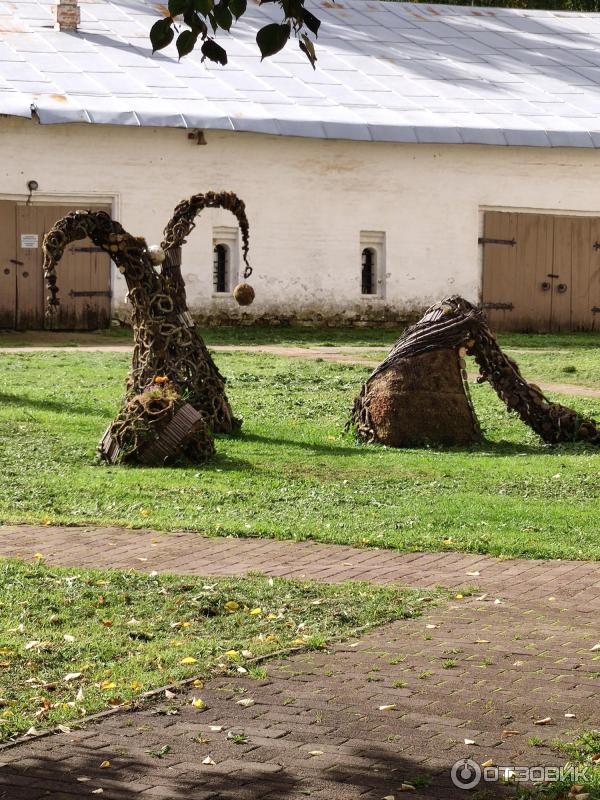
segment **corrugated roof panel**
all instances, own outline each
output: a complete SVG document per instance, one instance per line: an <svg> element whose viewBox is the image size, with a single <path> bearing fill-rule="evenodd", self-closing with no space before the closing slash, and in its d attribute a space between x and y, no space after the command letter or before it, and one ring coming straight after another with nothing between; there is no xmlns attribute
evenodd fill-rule
<svg viewBox="0 0 600 800"><path fill-rule="evenodd" d="M29 117L32 104L41 123L82 122L105 124L200 127L314 137L407 142L438 142L580 147L600 146L596 122L600 109L600 14L389 3L378 0L319 0L314 11L323 21L317 43L317 71L313 71L293 40L279 55L261 62L255 40L257 29L281 17L276 4L252 5L230 34L219 34L218 39L229 52L227 67L203 63L199 52L179 61L174 45L152 56L148 33L161 12L147 0L80 0L82 23L77 33L53 30L53 3L48 0L28 0L15 5L0 1L0 114Z"/></svg>

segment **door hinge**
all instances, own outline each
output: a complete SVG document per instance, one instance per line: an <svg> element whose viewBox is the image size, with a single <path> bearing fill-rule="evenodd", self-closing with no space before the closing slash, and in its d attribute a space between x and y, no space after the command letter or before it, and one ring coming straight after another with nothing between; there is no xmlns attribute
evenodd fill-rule
<svg viewBox="0 0 600 800"><path fill-rule="evenodd" d="M105 296L111 298L112 296L112 290L83 291L76 291L72 290L68 293L70 297L84 297Z"/></svg>
<svg viewBox="0 0 600 800"><path fill-rule="evenodd" d="M597 251L600 250L600 241L596 241L593 245L593 249Z"/></svg>
<svg viewBox="0 0 600 800"><path fill-rule="evenodd" d="M495 302L488 302L482 304L482 308L490 310L513 310L515 306L511 303Z"/></svg>
<svg viewBox="0 0 600 800"><path fill-rule="evenodd" d="M478 244L484 245L485 244L496 244L514 246L517 244L516 239L503 239L484 237L478 237Z"/></svg>
<svg viewBox="0 0 600 800"><path fill-rule="evenodd" d="M93 246L84 246L80 247L75 247L71 248L71 252L83 252L87 253L98 252L105 252L101 247Z"/></svg>

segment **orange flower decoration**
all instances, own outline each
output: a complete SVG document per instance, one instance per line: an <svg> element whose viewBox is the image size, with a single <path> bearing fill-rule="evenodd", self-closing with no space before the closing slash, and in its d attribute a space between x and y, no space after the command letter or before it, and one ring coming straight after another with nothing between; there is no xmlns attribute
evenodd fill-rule
<svg viewBox="0 0 600 800"><path fill-rule="evenodd" d="M169 378L165 376L155 376L153 380L154 384L164 384L168 382Z"/></svg>

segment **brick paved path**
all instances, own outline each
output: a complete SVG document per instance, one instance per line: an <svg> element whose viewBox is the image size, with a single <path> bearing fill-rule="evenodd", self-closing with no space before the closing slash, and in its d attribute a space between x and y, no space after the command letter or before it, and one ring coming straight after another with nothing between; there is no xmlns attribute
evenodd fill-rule
<svg viewBox="0 0 600 800"><path fill-rule="evenodd" d="M508 561L456 554L407 554L303 543L203 538L195 535L108 530L7 527L0 529L0 554L30 557L41 551L49 563L130 567L198 574L240 574L252 568L271 574L338 580L363 577L380 582L398 582L415 586L477 584L483 594L435 607L420 619L394 622L324 653L305 653L268 663L266 680L215 678L199 692L209 707L203 714L189 705L194 689L158 706L177 709L177 715L155 715L156 707L111 716L80 731L30 742L0 753L0 797L4 800L72 800L99 795L110 800L205 800L299 800L308 796L326 800L376 800L401 795L401 783L418 783L417 790L405 796L430 800L457 800L470 794L451 785L448 768L465 756L502 765L560 764L562 759L547 747L529 744L530 736L548 742L559 735L599 724L600 712L597 673L600 662L593 648L599 640L600 568L595 563ZM488 797L502 797L500 787L490 784ZM161 759L150 755L166 745L171 749ZM255 701L247 708L237 704L241 696ZM549 725L533 724L550 716ZM245 734L237 743L230 735ZM209 755L214 764L201 763Z"/></svg>

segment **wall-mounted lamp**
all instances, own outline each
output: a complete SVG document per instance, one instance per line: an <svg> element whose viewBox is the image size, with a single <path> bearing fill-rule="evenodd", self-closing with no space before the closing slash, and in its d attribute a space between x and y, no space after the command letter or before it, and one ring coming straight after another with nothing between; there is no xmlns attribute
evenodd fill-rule
<svg viewBox="0 0 600 800"><path fill-rule="evenodd" d="M206 145L207 143L204 133L204 131L196 129L188 132L187 137L190 140L195 140L197 145Z"/></svg>
<svg viewBox="0 0 600 800"><path fill-rule="evenodd" d="M27 186L29 193L26 203L28 206L31 202L32 196L34 192L38 190L39 186L38 182L34 180L27 181Z"/></svg>

